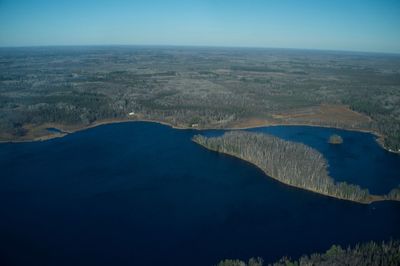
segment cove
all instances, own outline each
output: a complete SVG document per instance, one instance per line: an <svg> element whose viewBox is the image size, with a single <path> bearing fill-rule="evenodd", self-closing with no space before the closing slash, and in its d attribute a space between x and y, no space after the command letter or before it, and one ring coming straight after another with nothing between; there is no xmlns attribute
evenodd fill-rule
<svg viewBox="0 0 400 266"><path fill-rule="evenodd" d="M269 263L283 256L297 257L305 253L324 251L333 244L347 245L370 240L384 240L400 237L400 202L379 202L369 205L364 205L335 199L286 186L265 176L260 170L241 160L206 150L191 141L192 136L198 133L208 135L219 134L223 131L179 130L155 123L136 122L105 125L43 142L0 144L0 240L0 261L2 265L10 264L19 265L33 264L48 265L212 265L225 258L237 258L246 259L253 256L261 256ZM316 127L279 126L251 129L273 134L288 140L299 141L318 149L328 160L332 177L348 181L370 189L374 193L386 192L399 183L398 169L400 156L382 150L371 134ZM345 142L339 146L330 146L326 141L333 132L342 136ZM362 170L364 174L354 175Z"/></svg>

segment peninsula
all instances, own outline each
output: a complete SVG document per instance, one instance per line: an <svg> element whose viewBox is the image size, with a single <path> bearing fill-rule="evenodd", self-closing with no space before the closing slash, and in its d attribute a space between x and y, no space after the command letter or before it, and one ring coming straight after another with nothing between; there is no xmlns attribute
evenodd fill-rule
<svg viewBox="0 0 400 266"><path fill-rule="evenodd" d="M323 155L316 150L303 144L284 140L271 135L241 131L230 131L219 137L205 137L201 135L195 135L192 140L208 149L233 156L249 162L257 166L269 176L285 184L295 187L300 188L328 196L360 203L368 204L376 201L389 200L389 199L396 200L394 196L373 195L369 193L368 189L363 189L357 185L349 184L345 182L336 182L329 175L327 168L328 164Z"/></svg>

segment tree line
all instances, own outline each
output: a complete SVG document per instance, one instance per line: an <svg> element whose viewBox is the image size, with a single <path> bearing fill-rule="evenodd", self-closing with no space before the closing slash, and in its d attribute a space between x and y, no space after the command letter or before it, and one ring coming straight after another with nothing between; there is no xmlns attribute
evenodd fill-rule
<svg viewBox="0 0 400 266"><path fill-rule="evenodd" d="M383 265L388 266L395 266L400 265L400 241L396 240L389 240L391 241L378 243L372 241L367 243L359 244L354 247L348 247L345 249L340 246L334 245L324 253L315 253L309 256L305 255L296 260L292 260L289 258L285 257L276 262L269 264L271 266L304 266L313 265L317 266L340 265L367 266ZM261 266L266 265L262 258L251 258L248 262L240 261L242 260L230 259L224 260L218 263L217 266Z"/></svg>

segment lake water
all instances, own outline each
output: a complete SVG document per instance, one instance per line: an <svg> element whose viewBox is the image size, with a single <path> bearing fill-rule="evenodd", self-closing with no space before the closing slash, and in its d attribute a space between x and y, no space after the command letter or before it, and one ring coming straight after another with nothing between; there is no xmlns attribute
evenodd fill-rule
<svg viewBox="0 0 400 266"><path fill-rule="evenodd" d="M339 200L286 186L265 176L260 170L241 160L209 151L190 141L193 134L218 135L221 131L178 130L154 123L136 122L106 125L75 133L62 138L39 142L0 145L0 265L212 265L225 258L237 258L246 259L253 256L262 256L267 263L285 256L297 257L304 253L324 251L333 244L347 245L370 240L386 240L400 237L400 202L382 202L366 205ZM384 193L400 183L400 156L382 150L371 134L316 127L279 126L251 130L274 134L285 139L302 142L316 148L325 155L329 162L331 175L336 179L358 184L375 193ZM328 144L327 139L333 132L343 136L344 144L336 146Z"/></svg>

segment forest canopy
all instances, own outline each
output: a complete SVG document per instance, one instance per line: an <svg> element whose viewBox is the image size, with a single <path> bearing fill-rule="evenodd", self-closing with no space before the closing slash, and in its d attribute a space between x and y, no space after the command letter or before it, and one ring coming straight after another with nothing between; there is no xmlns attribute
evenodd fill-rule
<svg viewBox="0 0 400 266"><path fill-rule="evenodd" d="M354 247L343 248L337 245L334 245L324 253L316 253L309 255L302 255L299 259L295 260L285 257L276 262L268 264L264 264L263 258L250 258L248 262L245 262L241 260L233 259L227 259L220 262L215 266L261 266L265 265L276 266L304 266L309 265L320 266L341 265L364 266L377 266L375 265L395 266L400 265L400 241L390 240L392 241L377 243L372 241L354 246Z"/></svg>

